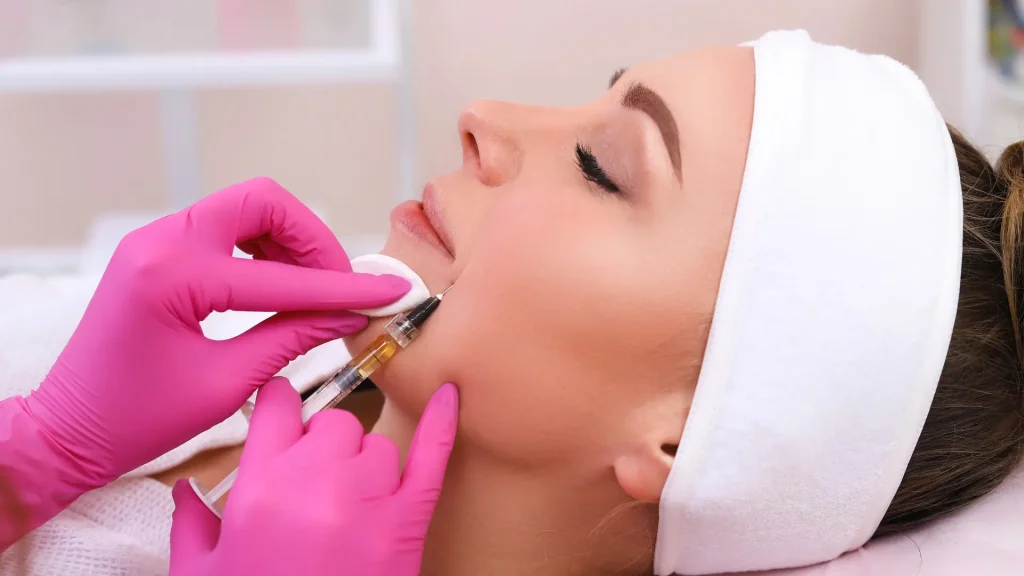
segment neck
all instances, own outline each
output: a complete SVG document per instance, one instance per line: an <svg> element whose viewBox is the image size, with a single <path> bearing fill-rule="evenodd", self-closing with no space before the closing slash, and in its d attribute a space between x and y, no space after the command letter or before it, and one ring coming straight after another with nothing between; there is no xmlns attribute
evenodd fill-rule
<svg viewBox="0 0 1024 576"><path fill-rule="evenodd" d="M421 574L425 576L475 576L482 574L501 576L552 576L616 574L642 574L650 562L657 528L651 508L631 504L615 483L611 470L588 479L565 469L528 469L502 462L463 442L457 442L448 466L443 492L437 506L428 537ZM404 457L416 423L386 405L374 431L393 438Z"/></svg>

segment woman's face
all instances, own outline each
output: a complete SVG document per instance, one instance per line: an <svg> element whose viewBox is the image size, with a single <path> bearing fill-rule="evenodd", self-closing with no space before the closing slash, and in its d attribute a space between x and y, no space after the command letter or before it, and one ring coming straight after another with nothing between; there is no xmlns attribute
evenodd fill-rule
<svg viewBox="0 0 1024 576"><path fill-rule="evenodd" d="M415 418L441 383L456 382L461 392L460 445L521 466L564 466L600 473L623 458L640 457L671 463L660 447L677 443L685 421L713 309L742 178L753 112L754 71L752 50L738 47L718 47L691 52L626 71L602 97L581 108L555 109L483 101L466 108L458 122L464 158L460 169L430 181L424 191L423 206L411 202L395 209L385 252L409 264L436 293L455 284L417 342L374 378L394 408ZM362 346L382 326L379 322L349 345Z"/></svg>

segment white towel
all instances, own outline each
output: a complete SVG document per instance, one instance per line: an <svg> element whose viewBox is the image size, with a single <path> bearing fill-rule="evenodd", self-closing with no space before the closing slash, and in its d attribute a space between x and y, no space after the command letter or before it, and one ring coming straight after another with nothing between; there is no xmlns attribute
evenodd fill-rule
<svg viewBox="0 0 1024 576"><path fill-rule="evenodd" d="M662 495L656 553L656 574L704 574L781 568L824 562L863 545L876 530L899 485L927 415L946 356L957 305L962 249L962 200L956 156L946 126L922 83L908 68L890 59L814 43L805 32L776 32L753 43L756 82L752 131L741 192L701 373L674 464Z"/></svg>

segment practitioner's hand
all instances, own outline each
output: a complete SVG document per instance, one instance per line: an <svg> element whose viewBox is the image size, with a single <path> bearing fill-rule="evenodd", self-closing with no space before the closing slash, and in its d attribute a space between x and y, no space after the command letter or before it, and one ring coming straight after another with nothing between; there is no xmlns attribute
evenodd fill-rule
<svg viewBox="0 0 1024 576"><path fill-rule="evenodd" d="M186 209L132 232L121 241L77 329L39 389L24 401L28 413L68 456L64 478L86 489L100 486L179 445L230 416L258 388L293 359L320 344L359 331L367 325L367 318L343 310L376 307L399 299L410 287L404 278L353 274L346 254L326 225L296 198L269 179L256 179L222 190ZM212 312L225 310L280 312L247 332L229 340L215 341L204 337L199 323ZM254 256L253 260L232 257L235 245Z"/></svg>
<svg viewBox="0 0 1024 576"><path fill-rule="evenodd" d="M399 452L391 441L375 433L364 436L361 424L351 413L332 409L313 416L304 435L298 395L284 379L276 378L263 387L258 396L237 478L225 508L223 524L198 498L184 480L174 487L175 510L171 535L171 575L199 576L242 574L255 576L279 574L377 576L418 576L425 538L442 483L457 426L458 400L456 387L447 383L435 393L423 414L409 452L404 473L399 472Z"/></svg>

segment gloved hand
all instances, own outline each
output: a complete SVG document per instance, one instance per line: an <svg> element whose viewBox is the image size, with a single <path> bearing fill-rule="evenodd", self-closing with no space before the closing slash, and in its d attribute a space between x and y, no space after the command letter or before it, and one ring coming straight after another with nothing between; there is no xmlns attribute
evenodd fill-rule
<svg viewBox="0 0 1024 576"><path fill-rule="evenodd" d="M76 331L40 387L25 400L28 413L70 458L71 464L63 472L87 488L98 487L172 449L232 415L254 391L296 357L318 345L364 329L367 318L343 310L374 307L395 301L409 289L409 283L399 277L352 274L348 257L326 225L294 197L270 179L255 179L221 190L190 207L128 234L118 246ZM227 310L281 312L241 335L223 342L205 338L199 325L211 312ZM254 255L254 261L231 256L235 245Z"/></svg>
<svg viewBox="0 0 1024 576"><path fill-rule="evenodd" d="M175 509L171 534L170 575L207 576L226 574L266 575L297 574L305 575L418 576L426 534L441 488L457 425L459 395L452 384L443 385L428 403L416 432L400 478L398 448L385 437L373 434L364 436L362 426L352 414L337 409L314 414L304 435L299 394L282 378L276 378L260 389L240 463L239 475L226 503L223 524L205 506L183 480L174 487Z"/></svg>

